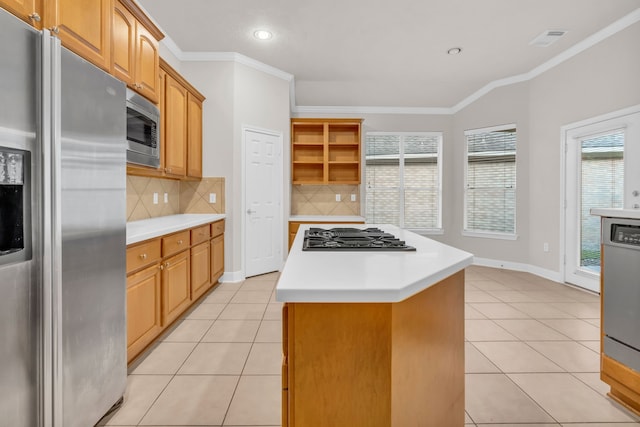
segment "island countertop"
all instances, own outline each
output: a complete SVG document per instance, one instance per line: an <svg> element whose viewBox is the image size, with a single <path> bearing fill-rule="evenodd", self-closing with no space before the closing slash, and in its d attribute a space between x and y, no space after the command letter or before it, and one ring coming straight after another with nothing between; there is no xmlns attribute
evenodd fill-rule
<svg viewBox="0 0 640 427"><path fill-rule="evenodd" d="M349 227L360 228L377 227L396 236L407 244L416 248L416 252L410 251L302 251L304 231L311 227L332 228L336 225L302 224L294 242L276 288L276 300L282 302L399 302L418 293L471 264L474 255L392 225L350 224Z"/></svg>

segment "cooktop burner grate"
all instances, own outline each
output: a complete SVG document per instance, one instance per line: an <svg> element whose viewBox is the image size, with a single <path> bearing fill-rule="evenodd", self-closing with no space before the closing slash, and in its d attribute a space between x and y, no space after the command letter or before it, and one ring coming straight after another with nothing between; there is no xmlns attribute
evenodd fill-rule
<svg viewBox="0 0 640 427"><path fill-rule="evenodd" d="M391 234L377 228L358 229L356 228L335 228L329 229L315 228L311 228L306 231L303 246L303 251L331 251L335 250L354 251L416 251L414 247L409 246L403 241Z"/></svg>

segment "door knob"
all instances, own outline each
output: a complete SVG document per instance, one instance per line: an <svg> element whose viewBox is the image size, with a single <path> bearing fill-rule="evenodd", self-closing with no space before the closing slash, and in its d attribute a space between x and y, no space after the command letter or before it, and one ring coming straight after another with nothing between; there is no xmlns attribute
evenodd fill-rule
<svg viewBox="0 0 640 427"><path fill-rule="evenodd" d="M252 214L257 212L250 209L248 209L247 212L247 214Z"/></svg>

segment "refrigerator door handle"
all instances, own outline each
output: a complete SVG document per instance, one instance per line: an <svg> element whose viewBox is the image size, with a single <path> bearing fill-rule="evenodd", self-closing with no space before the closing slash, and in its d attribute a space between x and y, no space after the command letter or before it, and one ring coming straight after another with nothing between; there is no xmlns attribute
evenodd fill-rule
<svg viewBox="0 0 640 427"><path fill-rule="evenodd" d="M62 319L61 306L62 279L61 262L61 212L60 199L61 187L60 147L61 133L60 124L61 112L60 99L61 91L60 74L61 70L60 51L61 44L59 39L51 36L50 31L43 29L41 56L42 65L41 98L41 124L42 172L40 185L43 197L42 233L43 245L43 288L43 379L43 427L63 427L62 400L63 381L61 353L62 331L60 327Z"/></svg>

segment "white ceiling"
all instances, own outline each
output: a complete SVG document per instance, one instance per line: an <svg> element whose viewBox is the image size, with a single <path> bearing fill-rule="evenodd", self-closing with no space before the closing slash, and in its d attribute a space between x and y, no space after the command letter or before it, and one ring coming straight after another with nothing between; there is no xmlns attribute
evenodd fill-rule
<svg viewBox="0 0 640 427"><path fill-rule="evenodd" d="M451 108L492 82L529 72L597 32L638 9L640 0L295 0L137 0L182 52L236 52L294 75L297 106L437 107ZM529 42L544 30L569 30L564 37L548 48L530 47ZM270 29L274 35L270 41L259 41L253 38L253 31L260 28ZM460 55L446 55L450 47L462 47Z"/></svg>

